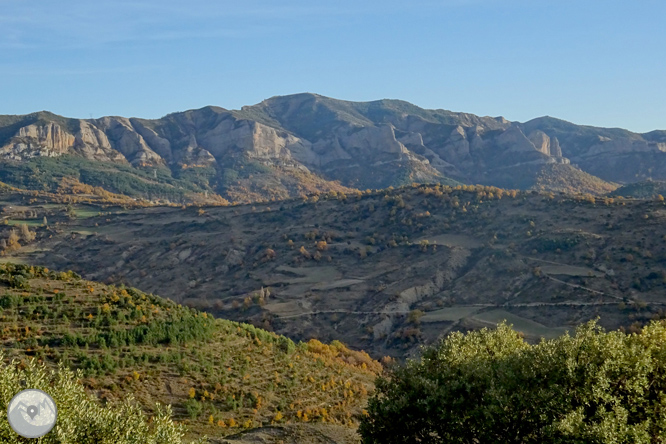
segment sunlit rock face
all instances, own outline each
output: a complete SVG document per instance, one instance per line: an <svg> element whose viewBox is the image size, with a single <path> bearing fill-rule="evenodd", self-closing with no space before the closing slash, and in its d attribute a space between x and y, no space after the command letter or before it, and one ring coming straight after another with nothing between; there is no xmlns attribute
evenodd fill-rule
<svg viewBox="0 0 666 444"><path fill-rule="evenodd" d="M534 165L569 164L609 181L620 182L648 177L666 179L666 136L657 131L642 135L623 130L586 127L547 117L539 118L525 123L511 122L501 117L484 117L442 110L425 110L403 101L347 102L310 93L270 98L258 104L237 110L209 107L171 114L156 120L116 117L85 120L68 119L45 112L22 116L1 116L0 125L0 159L20 161L40 156L55 157L70 154L92 160L128 163L135 166L160 165L176 170L185 166L206 166L221 170L235 167L238 158L250 159L271 168L284 168L311 173L347 186L374 187L399 184L409 180L442 181L449 178L469 183L490 182L510 168L518 183L524 183L534 172Z"/></svg>

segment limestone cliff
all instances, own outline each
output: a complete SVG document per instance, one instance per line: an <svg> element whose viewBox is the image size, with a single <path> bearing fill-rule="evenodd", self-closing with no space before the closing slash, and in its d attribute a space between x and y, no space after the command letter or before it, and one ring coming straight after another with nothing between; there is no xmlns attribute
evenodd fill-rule
<svg viewBox="0 0 666 444"><path fill-rule="evenodd" d="M51 122L42 124L31 124L20 128L15 135L10 141L0 148L0 154L4 159L20 160L40 156L58 156L67 153L74 144L75 137L64 130L56 123Z"/></svg>
<svg viewBox="0 0 666 444"><path fill-rule="evenodd" d="M302 180L300 173L314 174L325 181L340 181L343 185L373 188L412 180L445 181L450 177L465 182L484 181L509 168L520 184L533 175L533 164L567 164L571 160L585 170L608 171L604 178L608 180L630 177L618 170L620 165L636 177L666 173L666 138L657 131L642 136L625 130L585 127L546 117L523 123L511 122L501 117L484 117L442 110L424 110L406 102L389 100L362 103L341 101L313 94L298 94L293 96L274 97L236 111L212 107L171 114L156 120L117 117L83 120L66 118L43 112L25 116L0 116L0 158L9 161L24 161L40 156L76 155L94 161L119 162L137 166L169 167L175 174L188 167L211 167L220 174L238 167L240 159L264 165L263 173L274 176L263 187L278 186L287 175L294 184ZM224 180L220 186L228 186L229 180Z"/></svg>

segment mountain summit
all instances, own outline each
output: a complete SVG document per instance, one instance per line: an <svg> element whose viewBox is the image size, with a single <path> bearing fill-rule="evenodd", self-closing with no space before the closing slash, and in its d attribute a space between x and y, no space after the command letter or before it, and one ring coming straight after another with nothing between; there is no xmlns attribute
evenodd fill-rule
<svg viewBox="0 0 666 444"><path fill-rule="evenodd" d="M6 171L20 165L41 163L42 168L56 169L55 178L68 175L46 160L64 156L77 159L76 169L99 169L100 162L140 176L139 182L167 183L175 189L189 189L194 192L218 193L229 200L244 201L279 199L317 191L380 188L414 182L479 183L511 188L528 188L605 193L616 187L606 182L628 182L649 178L666 179L666 138L661 131L639 134L621 129L610 129L581 126L549 117L538 118L524 123L443 110L426 110L401 100L383 100L364 102L343 101L309 93L273 97L254 105L232 110L212 106L171 114L156 120L107 116L99 119L69 119L45 111L22 116L0 116L0 179L11 183L19 180ZM112 180L102 181L97 174L74 174L78 180L116 192L124 192ZM153 193L134 185L135 194L153 198ZM54 185L39 183L40 188Z"/></svg>

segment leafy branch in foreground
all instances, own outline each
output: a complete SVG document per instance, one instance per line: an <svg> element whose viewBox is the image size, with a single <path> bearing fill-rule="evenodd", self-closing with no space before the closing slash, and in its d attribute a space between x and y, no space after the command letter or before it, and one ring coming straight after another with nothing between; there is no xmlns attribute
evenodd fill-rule
<svg viewBox="0 0 666 444"><path fill-rule="evenodd" d="M45 444L183 444L184 429L171 421L171 407L157 404L155 414L151 419L146 418L140 408L130 398L121 404L102 407L99 402L87 394L80 382L81 374L73 372L62 365L56 370L49 371L41 364L37 364L34 360L6 363L4 354L0 351L0 412L6 412L11 398L24 388L33 388L40 389L50 394L56 402L59 415L53 431L36 441ZM0 442L10 444L26 442L11 429L5 415L0 422Z"/></svg>
<svg viewBox="0 0 666 444"><path fill-rule="evenodd" d="M585 443L649 444L666 442L666 323L654 322L638 333L629 335L616 331L606 332L593 321L578 328L574 336L567 335L530 346L509 326L501 323L495 331L486 329L466 334L453 333L436 346L425 349L421 359L393 369L389 375L378 379L376 392L369 402L367 413L359 429L364 444L419 443Z"/></svg>

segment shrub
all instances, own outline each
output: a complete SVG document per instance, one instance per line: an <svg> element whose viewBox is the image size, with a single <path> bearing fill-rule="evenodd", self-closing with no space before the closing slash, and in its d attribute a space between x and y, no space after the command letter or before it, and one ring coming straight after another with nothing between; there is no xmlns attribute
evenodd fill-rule
<svg viewBox="0 0 666 444"><path fill-rule="evenodd" d="M84 388L78 381L82 376L81 372L76 374L62 365L55 371L47 371L43 365L37 365L33 359L19 365L16 361L4 365L5 357L0 351L0 409L5 412L12 397L22 390L21 381L25 381L27 387L41 389L50 394L56 402L58 411L57 423L52 431L38 441L43 444L177 444L183 443L184 429L171 421L171 408L157 405L155 414L149 421L131 398L120 404L103 407L86 393ZM1 420L0 425L0 443L15 444L27 442L13 431L6 420Z"/></svg>
<svg viewBox="0 0 666 444"><path fill-rule="evenodd" d="M17 275L0 275L0 281L8 284L12 288L22 289L26 290L30 289L30 285L28 279L24 276L19 274Z"/></svg>
<svg viewBox="0 0 666 444"><path fill-rule="evenodd" d="M35 239L35 233L29 230L28 225L24 223L20 225L19 224L19 229L20 235L23 240L27 242L29 242Z"/></svg>
<svg viewBox="0 0 666 444"><path fill-rule="evenodd" d="M0 307L5 308L12 308L16 307L20 305L23 299L21 296L10 294L8 293L0 297Z"/></svg>
<svg viewBox="0 0 666 444"><path fill-rule="evenodd" d="M606 333L594 321L578 328L574 336L567 335L531 346L507 325L501 323L496 330L482 330L465 334L453 333L436 346L424 349L421 359L393 368L387 376L378 378L376 392L369 401L367 417L362 418L359 430L364 444L417 442L432 443L510 442L515 443L629 443L644 444L662 442L666 434L666 422L662 413L666 410L666 324L654 322L634 336L615 331Z"/></svg>
<svg viewBox="0 0 666 444"><path fill-rule="evenodd" d="M425 314L423 311L416 309L411 311L410 311L408 315L408 322L412 324L419 325L421 317Z"/></svg>
<svg viewBox="0 0 666 444"><path fill-rule="evenodd" d="M282 336L280 336L278 340L278 348L286 354L291 354L295 351L296 347L293 341L290 339L286 337Z"/></svg>
<svg viewBox="0 0 666 444"><path fill-rule="evenodd" d="M202 414L203 410L203 404L195 399L191 398L186 401L185 404L186 409L191 419L196 419Z"/></svg>

